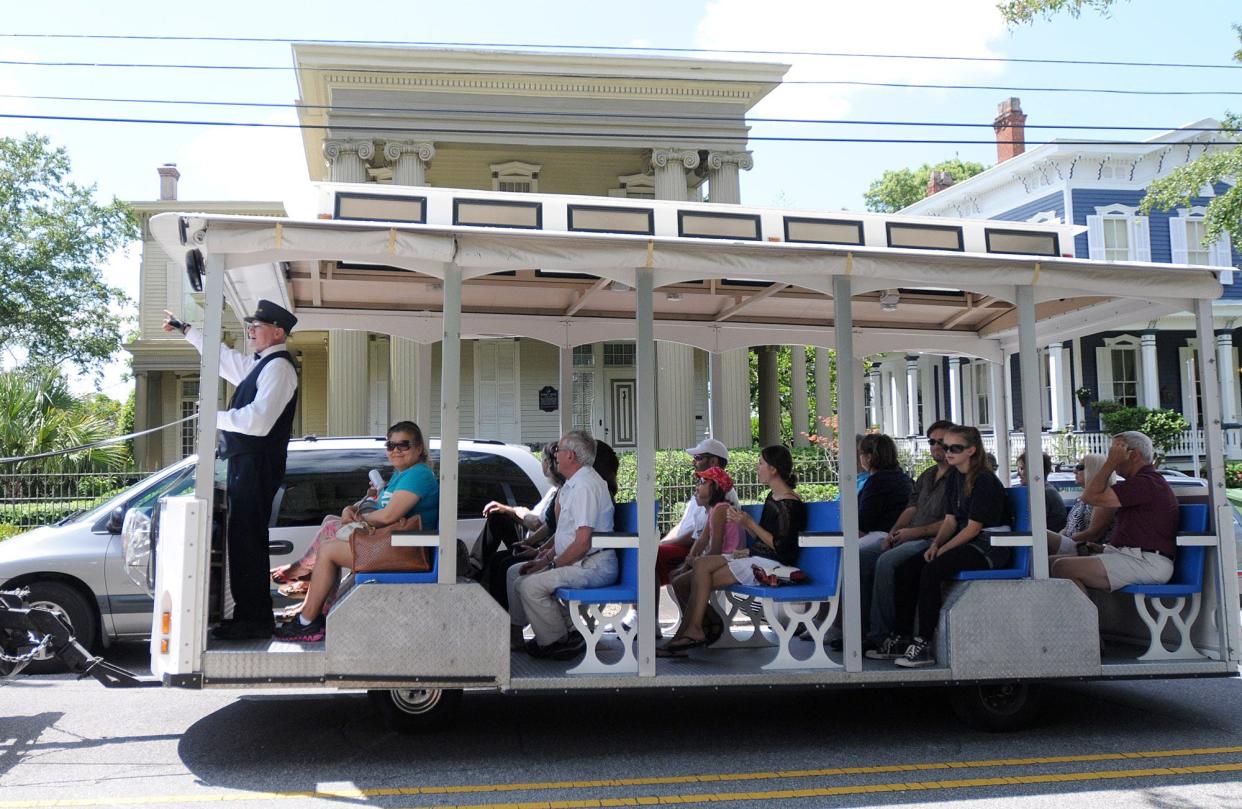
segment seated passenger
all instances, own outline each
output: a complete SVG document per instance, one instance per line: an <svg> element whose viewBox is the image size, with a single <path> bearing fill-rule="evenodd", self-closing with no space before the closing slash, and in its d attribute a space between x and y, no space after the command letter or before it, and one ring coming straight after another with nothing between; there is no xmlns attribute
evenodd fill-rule
<svg viewBox="0 0 1242 809"><path fill-rule="evenodd" d="M902 656L894 661L908 668L935 664L932 644L942 603L942 586L959 572L1002 567L1009 561L1010 547L992 547L985 529L1003 529L1008 523L1008 499L1003 485L989 468L979 431L973 427L953 426L946 433L944 450L951 469L945 483L945 519L924 555L908 559L896 570L896 615L895 632L907 631L914 623L915 633Z"/></svg>
<svg viewBox="0 0 1242 809"><path fill-rule="evenodd" d="M1086 483L1082 498L1089 506L1117 509L1110 545L1104 545L1100 556L1062 557L1054 560L1051 571L1053 577L1070 579L1085 593L1088 588L1114 591L1130 584L1165 584L1173 575L1177 533L1180 519L1177 498L1169 485L1153 466L1154 449L1150 438L1137 430L1115 434L1104 464ZM1108 485L1114 471L1123 476L1125 480Z"/></svg>
<svg viewBox="0 0 1242 809"><path fill-rule="evenodd" d="M557 466L566 479L557 496L559 511L551 548L541 551L535 559L520 567L510 568L510 623L519 628L529 623L534 631L535 638L526 644L526 651L533 656L563 660L570 659L583 651L585 643L580 635L571 631L566 609L554 592L559 588L583 588L607 586L616 582L619 568L616 552L592 548L592 533L613 531L614 504L606 483L592 467L596 451L596 441L585 431L576 430L565 434L557 443L556 454Z"/></svg>
<svg viewBox="0 0 1242 809"><path fill-rule="evenodd" d="M557 490L565 482L555 463L556 442L543 447L541 462L543 472L551 486L538 503L531 508L513 507L493 502L484 507L487 522L471 556L481 559L481 568L475 577L504 608L508 610L507 571L513 565L523 563L534 557L538 550L555 531L555 505ZM495 549L501 540L507 547L503 550ZM493 549L490 555L485 551L489 544Z"/></svg>
<svg viewBox="0 0 1242 809"><path fill-rule="evenodd" d="M862 601L869 597L865 582L871 581L870 610L862 612L864 654L871 659L895 659L903 654L908 643L908 635L903 645L900 636L894 633L895 619L894 583L896 569L909 558L922 555L941 526L945 515L944 487L949 468L943 449L945 433L954 426L948 420L939 420L930 425L926 432L930 456L934 464L919 475L906 506L887 535L878 545L872 544L860 548L860 580L863 584Z"/></svg>
<svg viewBox="0 0 1242 809"><path fill-rule="evenodd" d="M695 491L696 505L707 514L706 525L690 549L683 565L671 572L671 583L680 608L684 611L690 594L693 562L700 557L712 555L732 556L735 551L745 547L744 531L739 523L727 521L730 504L727 498L734 488L733 480L723 468L711 467L699 474Z"/></svg>
<svg viewBox="0 0 1242 809"><path fill-rule="evenodd" d="M692 493L678 524L668 532L657 547L655 604L658 612L661 588L671 583L674 573L678 571L684 572L688 567L685 562L691 548L702 536L706 528L708 517L707 509L698 503L697 494ZM728 463L728 450L722 442L711 438L707 438L685 451L692 457L695 475L701 475L707 470L717 468L724 470ZM731 489L726 496L729 503L736 506L739 502L735 490Z"/></svg>
<svg viewBox="0 0 1242 809"><path fill-rule="evenodd" d="M363 522L377 527L390 525L405 517L418 516L423 530L435 530L438 524L439 494L438 479L427 463L427 451L420 428L412 421L400 421L388 429L386 449L395 472L379 496L377 510L362 514L356 513L351 505L341 515L345 522ZM298 617L275 630L277 639L304 642L323 641L325 626L323 605L338 584L340 569L353 566L352 548L348 539L331 539L323 542L318 552L309 590Z"/></svg>
<svg viewBox="0 0 1242 809"><path fill-rule="evenodd" d="M1063 499L1057 489L1047 480L1052 471L1052 462L1050 456L1046 453L1042 453L1044 476L1046 528L1050 531L1059 532L1063 530L1066 524L1067 514ZM1017 460L1017 471L1021 486L1029 486L1026 465L1026 455L1024 452Z"/></svg>
<svg viewBox="0 0 1242 809"><path fill-rule="evenodd" d="M1069 511L1065 527L1060 532L1049 530L1047 536L1049 557L1064 555L1079 555L1079 545L1085 545L1099 553L1099 543L1106 543L1111 531L1116 510L1111 508L1090 506L1080 495ZM1085 488L1085 482L1093 477L1105 462L1105 456L1098 453L1087 453L1075 467L1075 482ZM1115 483L1117 479L1115 474L1109 476L1108 485Z"/></svg>
<svg viewBox="0 0 1242 809"><path fill-rule="evenodd" d="M797 482L789 449L780 445L772 445L762 450L757 466L758 481L770 488L759 523L738 507L730 507L727 516L728 521L739 525L757 538L749 551L735 551L732 556L702 556L694 561L688 605L678 634L656 653L663 657L679 656L692 648L704 645L707 639L704 622L711 591L736 584L757 585L756 570L765 575L779 567L796 565L799 553L798 536L805 529L807 517L806 506L794 490Z"/></svg>

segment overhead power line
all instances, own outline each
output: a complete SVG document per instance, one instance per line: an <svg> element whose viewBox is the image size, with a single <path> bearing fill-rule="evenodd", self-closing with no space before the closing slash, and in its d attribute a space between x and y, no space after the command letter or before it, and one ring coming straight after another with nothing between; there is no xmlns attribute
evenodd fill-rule
<svg viewBox="0 0 1242 809"><path fill-rule="evenodd" d="M1052 141L1023 140L1019 141L910 138L859 138L795 136L759 136L749 135L747 141L776 142L965 145L1025 144L1029 147L1053 142L1064 145L1095 146L1151 146L1152 142L1129 140L1081 140L1059 139ZM25 120L45 120L100 123L255 128L325 130L332 128L328 125L262 122L195 120L93 116L74 116L2 113L0 119ZM519 135L528 136L545 134L526 130L439 128L384 126L350 126L349 132L375 132L389 135L407 133L421 136L438 135L466 135L484 132L489 135ZM737 137L700 134L663 134L658 137L661 141L736 142ZM632 132L556 131L555 136L593 138L637 138Z"/></svg>
<svg viewBox="0 0 1242 809"><path fill-rule="evenodd" d="M1118 60L1087 60L986 56L966 56L827 51L746 49L597 45L575 45L540 43L467 42L407 40L249 37L170 35L76 34L54 33L9 33L0 35L5 38L177 42L219 42L265 44L356 45L454 48L459 47L505 49L524 48L557 51L594 51L697 54L714 53L759 56L800 56L807 57L1002 63L1112 66L1152 68L1218 69L1236 70L1242 69L1239 64L1128 61Z"/></svg>
<svg viewBox="0 0 1242 809"><path fill-rule="evenodd" d="M1031 93L1035 92L1105 94L1153 96L1242 96L1242 90L1149 90L1130 88L1050 87L1018 87L1014 86L878 82L843 80L793 80L781 80L780 86L814 85L819 86L850 86L898 89L978 90ZM132 69L248 71L253 72L287 72L299 70L360 73L370 75L442 75L444 71L432 70L364 68L328 68L267 65L223 65L176 63L95 62L16 60L0 60L0 65L19 66ZM523 78L615 78L596 75L577 75L569 77L553 72L528 72L521 74ZM701 82L736 84L736 80L716 79L695 79ZM494 72L470 72L475 76L506 75Z"/></svg>
<svg viewBox="0 0 1242 809"><path fill-rule="evenodd" d="M700 122L740 123L738 118L729 116L549 110L479 108L387 107L300 104L296 103L106 97L0 94L1 99L73 102L273 109L323 110L341 113L434 115L439 114L506 115L535 117L594 118ZM746 116L745 123L782 123L793 124L971 128L994 128L993 122L965 122L784 118ZM1164 132L1172 130L1215 133L1233 131L1222 127L1143 126L1066 124L1028 124L1025 129L1043 129L1089 131L1141 131Z"/></svg>

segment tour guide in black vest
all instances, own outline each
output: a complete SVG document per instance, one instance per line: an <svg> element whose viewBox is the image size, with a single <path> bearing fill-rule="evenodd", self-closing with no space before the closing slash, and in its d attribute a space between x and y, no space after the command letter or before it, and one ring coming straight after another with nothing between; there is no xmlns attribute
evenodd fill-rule
<svg viewBox="0 0 1242 809"><path fill-rule="evenodd" d="M268 534L273 498L284 477L288 446L296 404L297 376L294 361L284 342L298 320L289 311L270 301L261 299L253 315L245 318L252 355L221 347L220 376L236 386L229 408L218 413L217 424L221 438L219 456L227 461L227 548L231 592L235 603L233 616L212 631L213 637L224 640L260 639L270 637L273 630L272 598L270 594ZM183 335L201 352L203 333L191 326L182 326ZM171 313L164 330L173 329Z"/></svg>

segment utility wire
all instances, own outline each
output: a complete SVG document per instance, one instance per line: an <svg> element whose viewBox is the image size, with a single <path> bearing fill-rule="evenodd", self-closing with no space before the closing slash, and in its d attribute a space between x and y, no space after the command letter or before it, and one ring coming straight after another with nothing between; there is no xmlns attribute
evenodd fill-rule
<svg viewBox="0 0 1242 809"><path fill-rule="evenodd" d="M1241 90L1145 90L1130 88L1050 87L1018 87L995 85L971 85L821 80L781 79L779 86L849 86L896 89L978 90L1010 92L1090 93L1150 96L1242 96ZM171 70L273 72L306 71L339 73L344 72L372 75L443 75L443 70L398 69L263 65L222 65L177 63L91 62L18 60L0 60L0 65L17 66L106 68ZM615 78L615 76L591 75L577 75L570 77L554 72L530 72L521 74L521 78L550 78L563 79ZM696 82L726 84L747 83L729 79L700 79ZM492 72L470 72L471 76L511 75Z"/></svg>
<svg viewBox="0 0 1242 809"><path fill-rule="evenodd" d="M1 33L2 38L179 42L215 42L269 44L349 45L396 46L436 48L468 47L472 48L560 50L565 51L599 51L696 54L713 53L766 56L803 56L808 57L1003 63L1074 65L1240 70L1242 65L1234 64L1057 59L987 56L965 56L822 51L707 48L597 45L576 45L536 43L465 42L310 38L246 37L171 35L69 34L59 33Z"/></svg>
<svg viewBox="0 0 1242 809"><path fill-rule="evenodd" d="M740 123L741 119L728 116L530 110L398 107L383 107L261 102L66 96L0 94L0 99L77 102L278 109L319 110L378 114L434 114L515 115L535 117L552 117L663 120L682 122L711 122ZM975 128L994 128L993 122L964 122L775 118L746 116L745 123L784 123L797 124ZM1225 127L1135 126L1112 125L1026 124L1025 129L1140 131L1231 132Z"/></svg>
<svg viewBox="0 0 1242 809"><path fill-rule="evenodd" d="M1001 140L929 139L760 136L748 135L747 141L782 142L966 145L1024 144L1035 147L1049 143L1085 146L1153 146L1151 141L1119 140L1080 140L1058 139L1046 141L1024 140ZM163 125L316 130L327 130L334 127L328 125L269 122L220 121L90 116L72 116L0 113L0 119L73 121L78 122ZM413 133L421 136L450 134L476 134L485 130L473 129L350 126L350 132L373 132L387 134ZM683 140L702 142L712 141L737 142L737 137L702 134L663 134L656 139L664 141ZM555 136L594 138L637 138L633 133L556 131ZM503 130L488 128L485 133L493 135L545 135L528 130Z"/></svg>

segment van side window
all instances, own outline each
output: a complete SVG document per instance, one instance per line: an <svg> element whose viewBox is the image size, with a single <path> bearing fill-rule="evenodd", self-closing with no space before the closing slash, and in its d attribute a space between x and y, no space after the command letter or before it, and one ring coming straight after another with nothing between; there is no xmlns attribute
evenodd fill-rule
<svg viewBox="0 0 1242 809"><path fill-rule="evenodd" d="M378 468L386 479L392 474L381 445L374 449L315 449L289 453L283 492L277 494L280 504L274 527L318 526L325 515L339 514L344 508L360 499L366 492L369 486L367 475L370 469Z"/></svg>
<svg viewBox="0 0 1242 809"><path fill-rule="evenodd" d="M461 452L459 464L459 514L466 516L479 515L486 504L493 500L511 505L531 506L540 499L540 493L524 471L513 462L502 456L478 452Z"/></svg>

